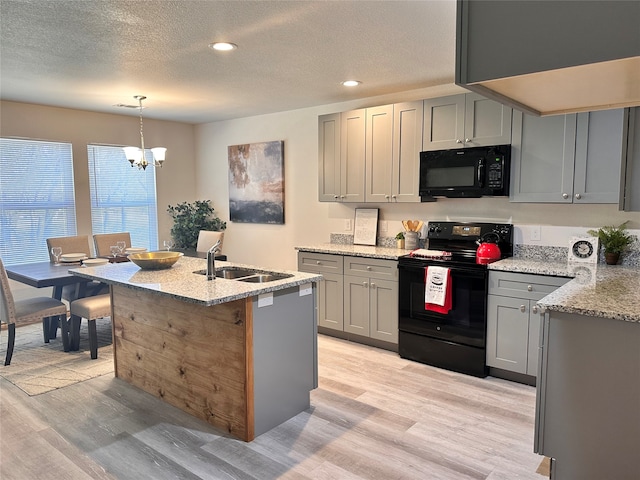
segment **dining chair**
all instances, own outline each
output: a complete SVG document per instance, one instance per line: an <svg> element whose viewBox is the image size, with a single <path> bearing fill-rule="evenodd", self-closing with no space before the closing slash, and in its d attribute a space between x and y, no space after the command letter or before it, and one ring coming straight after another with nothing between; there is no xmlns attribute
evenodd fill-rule
<svg viewBox="0 0 640 480"><path fill-rule="evenodd" d="M118 233L98 234L94 234L93 238L96 252L96 256L108 256L111 254L110 247L115 245L119 241L125 241L125 248L132 248L130 234L129 232L120 232Z"/></svg>
<svg viewBox="0 0 640 480"><path fill-rule="evenodd" d="M219 240L221 241L218 252L219 255L222 251L223 242L224 236L224 232L214 231L200 230L197 243L196 250L196 254L199 256L206 256L207 251Z"/></svg>
<svg viewBox="0 0 640 480"><path fill-rule="evenodd" d="M57 237L47 238L46 240L50 261L54 263L55 259L51 251L53 247L62 247L62 254L69 253L83 253L89 257L94 256L89 235L77 235L79 236Z"/></svg>
<svg viewBox="0 0 640 480"><path fill-rule="evenodd" d="M79 344L80 328L82 318L86 318L88 322L89 342L91 359L97 359L97 336L96 319L111 316L111 303L110 294L104 294L91 297L81 298L70 303L70 331L69 335L70 339L69 346L70 350L79 350Z"/></svg>
<svg viewBox="0 0 640 480"><path fill-rule="evenodd" d="M62 253L85 253L89 258L94 256L92 245L89 235L77 235L79 236L57 237L47 238L46 241L51 263L56 261L51 252L52 247L62 247ZM91 281L86 284L86 291L85 296L92 296L106 293L109 289L108 285L95 281ZM62 299L70 302L78 298L78 284L65 285L62 290Z"/></svg>
<svg viewBox="0 0 640 480"><path fill-rule="evenodd" d="M63 348L68 352L69 344L69 335L67 319L67 308L64 303L56 299L48 297L38 297L14 301L10 288L8 277L3 263L0 258L0 323L8 323L8 342L4 366L10 365L14 349L15 339L15 329L16 323L37 321L42 320L45 340L48 338L50 318L60 322L62 326Z"/></svg>

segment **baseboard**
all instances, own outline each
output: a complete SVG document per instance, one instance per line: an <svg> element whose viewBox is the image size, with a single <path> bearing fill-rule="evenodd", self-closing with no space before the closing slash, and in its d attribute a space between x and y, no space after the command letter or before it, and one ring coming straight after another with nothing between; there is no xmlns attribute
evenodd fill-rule
<svg viewBox="0 0 640 480"><path fill-rule="evenodd" d="M318 326L318 333L339 338L357 343L363 344L387 350L398 353L398 345L392 343L379 340L346 332L331 329L326 327Z"/></svg>
<svg viewBox="0 0 640 480"><path fill-rule="evenodd" d="M536 387L536 377L524 374L513 372L506 370L498 368L493 367L489 367L489 375L493 377L500 378L524 384Z"/></svg>

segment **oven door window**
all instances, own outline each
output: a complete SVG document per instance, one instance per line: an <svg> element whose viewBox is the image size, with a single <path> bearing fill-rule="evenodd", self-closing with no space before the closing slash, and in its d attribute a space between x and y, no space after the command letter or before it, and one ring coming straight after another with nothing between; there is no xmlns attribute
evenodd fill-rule
<svg viewBox="0 0 640 480"><path fill-rule="evenodd" d="M410 268L404 267L400 273L399 314L399 329L405 331L472 346L484 347L486 327L486 301L487 273L486 269L475 269L451 268L452 296L452 308L448 314L442 314L431 311L425 309L425 291L424 268Z"/></svg>

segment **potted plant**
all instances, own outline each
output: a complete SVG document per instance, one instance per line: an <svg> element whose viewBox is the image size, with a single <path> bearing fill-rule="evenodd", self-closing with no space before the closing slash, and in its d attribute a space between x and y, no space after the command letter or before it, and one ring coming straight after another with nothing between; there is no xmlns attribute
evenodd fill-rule
<svg viewBox="0 0 640 480"><path fill-rule="evenodd" d="M597 230L591 229L587 233L598 238L604 250L605 260L607 264L614 265L618 262L620 255L635 239L635 235L628 234L626 230L628 222L627 221L618 226L606 226L602 227Z"/></svg>
<svg viewBox="0 0 640 480"><path fill-rule="evenodd" d="M186 249L196 249L198 238L200 230L223 231L226 229L226 222L222 221L216 214L210 200L197 200L191 203L186 202L180 203L175 206L169 205L167 211L174 220L174 224L171 230L172 239L175 241L176 247Z"/></svg>
<svg viewBox="0 0 640 480"><path fill-rule="evenodd" d="M405 241L404 232L399 232L395 237L395 238L397 242L397 248L402 249L404 249L405 243Z"/></svg>

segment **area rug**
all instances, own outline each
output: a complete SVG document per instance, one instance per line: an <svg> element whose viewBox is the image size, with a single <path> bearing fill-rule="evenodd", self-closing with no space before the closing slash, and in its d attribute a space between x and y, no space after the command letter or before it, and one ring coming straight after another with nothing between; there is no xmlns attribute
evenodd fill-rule
<svg viewBox="0 0 640 480"><path fill-rule="evenodd" d="M93 361L90 357L87 324L86 320L82 320L79 351L64 352L59 330L57 339L52 339L49 344L44 343L41 323L17 327L13 357L10 366L4 366L8 335L6 329L1 332L0 345L0 375L29 395L33 396L58 389L114 371L111 322L109 317L96 320L98 343L98 358Z"/></svg>

